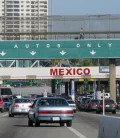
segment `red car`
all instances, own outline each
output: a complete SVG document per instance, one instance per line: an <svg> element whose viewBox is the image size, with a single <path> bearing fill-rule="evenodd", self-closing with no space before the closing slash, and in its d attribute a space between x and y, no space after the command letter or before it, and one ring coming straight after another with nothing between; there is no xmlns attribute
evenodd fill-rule
<svg viewBox="0 0 120 138"><path fill-rule="evenodd" d="M0 96L0 110L3 114L4 110L4 105L3 98L4 97Z"/></svg>

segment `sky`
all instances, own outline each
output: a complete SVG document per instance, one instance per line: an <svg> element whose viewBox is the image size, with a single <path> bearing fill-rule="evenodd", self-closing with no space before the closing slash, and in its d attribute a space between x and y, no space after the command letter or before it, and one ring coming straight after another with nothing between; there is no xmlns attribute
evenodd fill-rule
<svg viewBox="0 0 120 138"><path fill-rule="evenodd" d="M98 15L109 14L120 14L120 0L52 0L53 14L54 15L96 15L100 14ZM49 16L51 13L51 0L47 0L49 1Z"/></svg>

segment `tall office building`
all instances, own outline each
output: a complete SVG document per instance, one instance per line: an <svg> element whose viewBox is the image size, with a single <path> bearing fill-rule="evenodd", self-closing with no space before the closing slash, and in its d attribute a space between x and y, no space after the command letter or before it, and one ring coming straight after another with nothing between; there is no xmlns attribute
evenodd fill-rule
<svg viewBox="0 0 120 138"><path fill-rule="evenodd" d="M48 23L47 19L48 13L48 0L0 0L0 32L4 33L5 32L9 33L8 37L3 35L0 39L5 40L30 40L47 39L45 38L40 38L42 37L34 34L37 32L47 32L48 28ZM31 35L17 35L12 36L11 33L20 33L31 33Z"/></svg>

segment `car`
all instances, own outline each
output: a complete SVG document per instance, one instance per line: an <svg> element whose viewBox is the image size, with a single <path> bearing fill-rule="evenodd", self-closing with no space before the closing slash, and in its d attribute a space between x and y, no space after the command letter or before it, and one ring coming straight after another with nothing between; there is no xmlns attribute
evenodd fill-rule
<svg viewBox="0 0 120 138"><path fill-rule="evenodd" d="M67 127L71 127L72 125L72 121L74 117L73 110L69 105L65 99L60 97L49 97L45 98L41 98L37 99L31 107L30 111L29 109L28 118L28 126L33 126L33 124L34 122L36 127L40 126L41 123L58 123L61 125L59 126L64 126L65 122L67 126Z"/></svg>
<svg viewBox="0 0 120 138"><path fill-rule="evenodd" d="M3 98L4 97L0 96L0 110L3 114L4 110L4 105Z"/></svg>
<svg viewBox="0 0 120 138"><path fill-rule="evenodd" d="M30 107L28 106L32 105L32 101L33 102L31 99L25 98L18 98L14 99L9 108L9 117L14 117L14 115L28 115L28 113L30 109Z"/></svg>
<svg viewBox="0 0 120 138"><path fill-rule="evenodd" d="M71 108L72 106L72 108L75 114L76 112L76 105L74 101L72 100L67 100L68 103Z"/></svg>
<svg viewBox="0 0 120 138"><path fill-rule="evenodd" d="M94 99L96 100L92 100L87 103L86 104L86 109L84 110L89 111L96 111L97 109L97 107L100 101L99 99Z"/></svg>
<svg viewBox="0 0 120 138"><path fill-rule="evenodd" d="M5 110L9 110L9 106L10 106L12 99L8 97L3 97L4 107Z"/></svg>
<svg viewBox="0 0 120 138"><path fill-rule="evenodd" d="M116 110L117 106L115 102L113 100L109 99L105 99L105 112L112 112L112 114L116 114ZM103 110L103 100L100 100L100 101L97 107L96 113L101 113Z"/></svg>
<svg viewBox="0 0 120 138"><path fill-rule="evenodd" d="M78 103L77 101L77 105L78 109L82 111L85 110L86 102L87 100L87 102L91 100L90 98L81 98L80 96Z"/></svg>

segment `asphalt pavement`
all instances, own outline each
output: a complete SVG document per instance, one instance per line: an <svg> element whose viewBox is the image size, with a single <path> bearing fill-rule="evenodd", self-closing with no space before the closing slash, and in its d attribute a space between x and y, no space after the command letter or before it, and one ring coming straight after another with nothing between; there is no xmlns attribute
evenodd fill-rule
<svg viewBox="0 0 120 138"><path fill-rule="evenodd" d="M27 122L27 117L25 116L15 116L14 118L10 118L8 117L8 113L0 113L0 138L68 138L66 137L73 138L96 138L98 137L99 123L99 119L101 115L97 115L93 113L79 112L79 111L75 114L75 118L74 118L72 127L67 128L66 126L64 127L60 127L59 124L41 124L41 126L39 127L28 127ZM118 113L118 114L114 116L120 116L120 113Z"/></svg>

